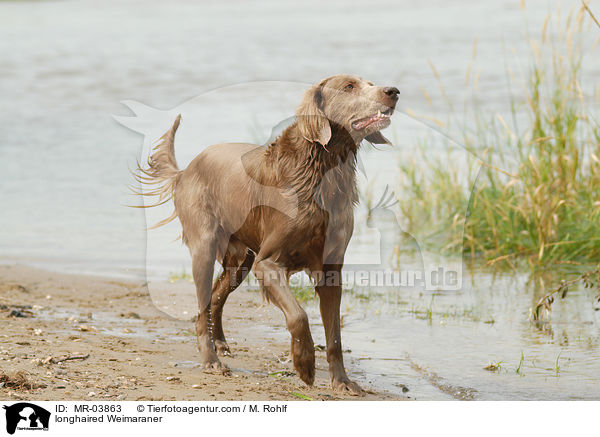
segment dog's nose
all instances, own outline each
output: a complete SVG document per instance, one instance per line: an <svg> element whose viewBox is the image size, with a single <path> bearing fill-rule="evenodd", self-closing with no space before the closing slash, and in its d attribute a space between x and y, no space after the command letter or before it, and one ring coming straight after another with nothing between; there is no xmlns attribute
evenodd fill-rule
<svg viewBox="0 0 600 437"><path fill-rule="evenodd" d="M397 100L400 93L400 91L395 87L386 87L382 89L384 93L385 94L389 97L395 100Z"/></svg>

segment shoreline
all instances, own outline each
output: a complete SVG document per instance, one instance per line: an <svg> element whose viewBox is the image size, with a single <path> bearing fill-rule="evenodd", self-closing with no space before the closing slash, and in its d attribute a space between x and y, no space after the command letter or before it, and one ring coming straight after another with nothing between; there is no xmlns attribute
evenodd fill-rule
<svg viewBox="0 0 600 437"><path fill-rule="evenodd" d="M9 255L7 256L0 256L0 268L4 266L17 266L30 268L54 273L75 276L85 276L99 279L112 280L122 280L128 282L140 282L147 276L145 266L139 267L132 266L123 268L119 268L117 263L109 263L105 262L99 270L97 267L100 263L88 260L78 262L75 260L66 258L57 260L50 258L26 256ZM92 265L97 268L91 268ZM160 278L151 278L157 280Z"/></svg>
<svg viewBox="0 0 600 437"><path fill-rule="evenodd" d="M234 356L221 358L232 370L232 377L205 373L198 369L193 322L174 318L159 310L151 298L146 282L95 275L78 275L49 271L14 263L0 265L0 316L2 327L0 331L0 372L10 377L0 389L0 399L63 400L302 400L304 396L314 400L402 400L406 398L373 389L362 379L357 380L368 392L365 397L356 397L333 391L330 386L325 351L316 350L316 383L309 388L296 376L291 363L284 361L289 352L289 339L282 314L273 305L263 306L260 293L240 289L231 295L224 312L224 327ZM351 375L355 364L350 353L344 356ZM21 385L11 384L21 371ZM166 299L173 295L165 292Z"/></svg>

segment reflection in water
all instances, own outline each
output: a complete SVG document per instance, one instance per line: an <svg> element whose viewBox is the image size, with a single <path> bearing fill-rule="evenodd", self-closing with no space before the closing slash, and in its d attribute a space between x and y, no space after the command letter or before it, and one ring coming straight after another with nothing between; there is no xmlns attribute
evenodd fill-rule
<svg viewBox="0 0 600 437"><path fill-rule="evenodd" d="M344 299L344 345L354 351L348 367L353 370L360 369L360 376L377 386L400 394L402 385L409 387L409 395L417 399L454 399L459 398L481 400L543 400L600 399L600 337L598 313L593 306L595 291L575 286L566 299L555 302L548 330L539 330L528 321L529 310L543 292L539 281L517 274L492 274L477 272L469 280L465 279L461 292L418 292L403 290L388 293L346 292ZM317 307L312 306L311 315L318 321ZM491 364L497 365L497 371L484 370ZM320 333L316 328L313 332L318 343ZM545 276L545 284L552 278Z"/></svg>

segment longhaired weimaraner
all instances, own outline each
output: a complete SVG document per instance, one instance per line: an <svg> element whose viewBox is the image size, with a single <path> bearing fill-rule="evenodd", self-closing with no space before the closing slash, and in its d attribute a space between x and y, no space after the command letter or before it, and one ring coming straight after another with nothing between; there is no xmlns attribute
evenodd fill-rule
<svg viewBox="0 0 600 437"><path fill-rule="evenodd" d="M333 389L361 395L364 391L347 377L343 363L340 329L341 273L345 252L353 231L353 208L358 200L356 184L356 152L364 139L374 143L389 143L379 131L388 126L400 93L396 87L379 87L359 77L348 75L337 75L324 80L307 90L297 112L297 120L267 147L242 143L215 144L198 155L184 171L178 168L174 152L174 137L180 121L179 116L148 159L147 168L140 167L139 181L155 187L142 194L158 196L157 204L173 199L175 207L173 215L158 224L163 224L178 217L183 228L182 239L190 250L199 309L196 327L200 359L205 369L228 374L230 369L219 361L217 354L226 355L229 351L222 328L222 310L228 295L242 282L251 268L259 282L265 297L283 311L291 338L291 351L295 369L302 380L311 386L315 375L315 353L307 316L289 288L288 279L294 272L305 271L313 278L320 301L320 309L326 337L326 352ZM223 272L213 284L215 259L223 265Z"/></svg>

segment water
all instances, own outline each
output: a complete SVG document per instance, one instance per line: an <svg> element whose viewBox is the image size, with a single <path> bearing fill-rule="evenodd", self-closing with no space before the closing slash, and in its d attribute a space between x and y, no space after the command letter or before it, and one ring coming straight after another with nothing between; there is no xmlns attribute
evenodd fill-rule
<svg viewBox="0 0 600 437"><path fill-rule="evenodd" d="M118 124L111 115L132 115L119 101L132 100L163 110L155 112L157 123L139 127L157 135L177 109L184 108L184 119L176 144L179 162L184 166L204 145L221 141L266 142L273 126L292 115L302 89L324 77L341 72L352 72L380 84L396 85L402 91L400 107L387 134L397 146L393 150L367 151L362 155L366 176L361 176L361 188L373 182L376 198L386 184L394 186L399 161L414 153L415 140L433 132L429 127L406 116L408 110L444 119L447 108L428 62L432 61L443 80L446 96L460 103L469 92L465 86L465 75L477 37L477 61L472 70L480 69L479 98L482 110L506 114L505 61L512 63L515 72L528 70L527 52L523 40L526 15L530 32L541 28L546 12L555 10L555 1L528 1L525 15L516 1L480 2L435 2L419 5L407 1L379 2L315 1L284 5L280 2L238 2L231 6L185 2L103 2L102 9L90 1L0 2L0 97L0 171L1 177L0 254L6 262L22 262L57 270L159 280L190 264L184 249L172 242L178 230L170 227L148 238L145 229L162 210L147 219L143 211L124 207L139 202L128 194L129 172L150 140ZM521 276L493 280L484 273L477 274L476 286L465 280L461 292L434 297L434 310L442 315L449 306L463 315L433 317L432 323L418 318L413 310L430 306L431 295L407 289L402 297L367 304L350 297L343 336L353 349L351 371L389 389L405 383L419 400L461 397L445 386L475 389L475 399L557 399L598 397L598 322L589 295L581 289L556 311L552 335L537 332L526 320L534 292ZM364 205L357 213L357 230L347 257L358 264L379 250L375 230L367 225ZM586 77L598 77L600 66L597 61L584 65ZM481 370L492 361L503 361L499 374ZM514 372L523 351L525 362L521 377ZM559 355L560 377L550 370ZM442 141L429 152L444 152ZM490 316L496 323L483 323ZM421 90L431 97L430 105Z"/></svg>
<svg viewBox="0 0 600 437"><path fill-rule="evenodd" d="M377 300L361 310L353 307L344 330L346 346L363 354L358 360L369 380L390 388L405 385L411 390L408 394L418 399L465 399L465 388L475 400L597 400L600 393L598 374L600 314L593 304L594 292L578 288L571 299L555 303L549 330L536 329L528 321L528 310L542 295L523 291L528 289L522 277L499 277L493 282L488 275L476 274L473 283L466 283L459 294L441 294L433 297L429 292L417 297L414 293L400 293L399 300L404 304L388 303L375 308ZM500 367L496 372L483 369L491 363L499 363ZM430 307L433 313L430 320L424 313Z"/></svg>

